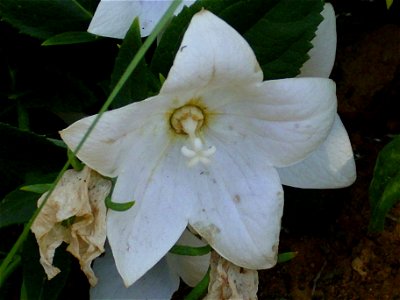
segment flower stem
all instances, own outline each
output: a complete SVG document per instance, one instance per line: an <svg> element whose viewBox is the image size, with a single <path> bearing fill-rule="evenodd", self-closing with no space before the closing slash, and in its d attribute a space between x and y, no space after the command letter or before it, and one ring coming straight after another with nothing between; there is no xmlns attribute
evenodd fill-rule
<svg viewBox="0 0 400 300"><path fill-rule="evenodd" d="M185 300L197 300L202 298L206 294L208 287L210 279L210 269L209 269L206 274L203 278L191 291L184 299Z"/></svg>

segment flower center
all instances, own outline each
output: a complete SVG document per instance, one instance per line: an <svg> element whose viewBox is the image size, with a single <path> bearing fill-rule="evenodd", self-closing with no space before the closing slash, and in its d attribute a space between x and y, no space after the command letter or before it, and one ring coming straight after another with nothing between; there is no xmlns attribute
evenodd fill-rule
<svg viewBox="0 0 400 300"><path fill-rule="evenodd" d="M216 148L214 146L206 147L203 142L198 136L198 132L202 127L204 123L204 114L202 110L198 107L193 105L186 105L181 107L174 111L172 115L170 120L172 128L179 134L187 134L191 147L185 146L181 147L181 152L184 156L189 158L188 165L190 167L196 165L200 162L204 164L210 163L210 157L216 152Z"/></svg>

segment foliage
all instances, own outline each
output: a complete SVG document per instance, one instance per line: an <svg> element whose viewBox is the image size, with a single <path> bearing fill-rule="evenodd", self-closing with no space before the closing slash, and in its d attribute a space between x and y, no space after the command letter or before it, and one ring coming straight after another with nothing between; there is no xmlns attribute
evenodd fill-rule
<svg viewBox="0 0 400 300"><path fill-rule="evenodd" d="M369 226L369 231L383 231L385 219L390 210L396 203L400 202L400 136L398 136L385 146L378 156L374 171L374 175L369 190L372 213Z"/></svg>

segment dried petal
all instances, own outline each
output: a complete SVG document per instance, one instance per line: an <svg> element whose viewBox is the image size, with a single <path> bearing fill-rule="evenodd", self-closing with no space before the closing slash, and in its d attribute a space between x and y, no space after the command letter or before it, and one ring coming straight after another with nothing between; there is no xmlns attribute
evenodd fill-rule
<svg viewBox="0 0 400 300"><path fill-rule="evenodd" d="M70 170L66 171L33 224L31 229L35 235L38 243L41 258L40 261L49 279L58 274L60 270L53 266L53 261L55 250L63 241L69 244L67 250L75 256L79 261L82 269L88 278L91 285L95 285L97 280L90 266L91 262L104 251L104 244L106 236L106 208L104 203L105 197L109 194L111 187L111 182L105 179L87 167L80 172ZM38 207L45 200L47 192L38 200Z"/></svg>
<svg viewBox="0 0 400 300"><path fill-rule="evenodd" d="M258 281L258 274L256 270L245 269L235 265L220 256L215 251L212 255L211 262L210 281L208 289L208 294L203 300L214 300L218 299L223 300L253 300L257 299Z"/></svg>

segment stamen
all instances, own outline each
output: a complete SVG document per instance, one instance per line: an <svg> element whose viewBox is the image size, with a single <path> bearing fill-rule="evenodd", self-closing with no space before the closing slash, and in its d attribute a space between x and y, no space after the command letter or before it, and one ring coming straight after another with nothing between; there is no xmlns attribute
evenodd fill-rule
<svg viewBox="0 0 400 300"><path fill-rule="evenodd" d="M203 149L203 154L208 157L212 155L216 152L216 147L214 146L210 146L208 149L204 150Z"/></svg>
<svg viewBox="0 0 400 300"><path fill-rule="evenodd" d="M194 138L192 143L194 148L194 151L198 151L202 150L203 146L203 145L202 141L198 138L196 138L198 137Z"/></svg>
<svg viewBox="0 0 400 300"><path fill-rule="evenodd" d="M193 150L187 147L188 146L183 146L181 149L181 153L186 157L190 158L188 165L190 167L197 165L200 162L204 164L209 164L211 161L209 157L213 155L216 151L216 147L214 146L209 147L205 149L204 150L203 143L200 138L196 137L193 139L190 138L192 144Z"/></svg>
<svg viewBox="0 0 400 300"><path fill-rule="evenodd" d="M200 162L204 164L208 164L211 162L210 158L216 151L216 147L212 146L205 149L203 141L196 135L196 131L200 130L203 124L204 120L204 116L202 111L197 107L188 105L180 108L174 112L171 118L171 124L174 129L177 133L183 133L188 135L191 144L191 148L184 146L181 148L181 152L184 156L189 158L188 165L190 167L197 165Z"/></svg>
<svg viewBox="0 0 400 300"><path fill-rule="evenodd" d="M181 149L181 153L185 156L189 158L192 158L196 156L197 154L196 152L192 150L185 146L184 145Z"/></svg>

